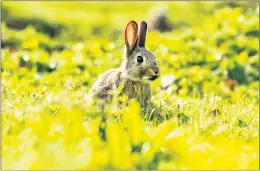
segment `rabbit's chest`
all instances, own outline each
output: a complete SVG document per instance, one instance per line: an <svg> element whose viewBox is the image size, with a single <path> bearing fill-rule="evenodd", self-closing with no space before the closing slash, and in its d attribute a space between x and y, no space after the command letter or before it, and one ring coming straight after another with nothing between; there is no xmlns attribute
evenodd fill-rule
<svg viewBox="0 0 260 171"><path fill-rule="evenodd" d="M149 102L151 97L151 88L149 84L147 84L131 81L126 81L123 88L122 93L123 94L127 95L129 99L136 99L142 106Z"/></svg>

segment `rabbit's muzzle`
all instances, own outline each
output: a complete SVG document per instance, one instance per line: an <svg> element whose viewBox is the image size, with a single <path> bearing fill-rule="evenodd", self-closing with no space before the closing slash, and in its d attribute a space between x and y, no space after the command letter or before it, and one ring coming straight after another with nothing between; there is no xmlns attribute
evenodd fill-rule
<svg viewBox="0 0 260 171"><path fill-rule="evenodd" d="M160 73L160 71L158 67L156 66L152 66L154 67L149 68L146 73L148 78L148 80L149 80L153 81L159 77Z"/></svg>

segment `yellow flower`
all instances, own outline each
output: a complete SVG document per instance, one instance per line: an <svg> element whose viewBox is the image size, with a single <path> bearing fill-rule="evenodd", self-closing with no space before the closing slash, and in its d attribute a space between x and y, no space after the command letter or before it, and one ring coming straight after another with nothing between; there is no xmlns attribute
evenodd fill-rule
<svg viewBox="0 0 260 171"><path fill-rule="evenodd" d="M23 42L22 47L28 49L26 48L30 49L34 49L38 48L38 41L36 39L33 39Z"/></svg>

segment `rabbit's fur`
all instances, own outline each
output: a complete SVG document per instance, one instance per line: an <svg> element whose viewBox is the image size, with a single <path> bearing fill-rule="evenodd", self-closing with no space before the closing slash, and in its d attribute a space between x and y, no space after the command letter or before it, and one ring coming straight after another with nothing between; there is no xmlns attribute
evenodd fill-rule
<svg viewBox="0 0 260 171"><path fill-rule="evenodd" d="M112 100L113 96L110 92L111 91L117 90L120 85L123 84L123 88L120 95L126 95L130 99L136 99L140 103L141 107L145 108L149 104L151 97L151 90L150 81L155 80L159 75L159 68L157 65L155 56L150 52L145 49L145 40L146 36L147 26L146 22L142 21L138 27L135 21L128 22L125 32L125 41L124 60L119 68L109 70L102 74L93 85L89 93L94 99L100 99L105 101L104 105L108 103ZM144 61L140 63L140 55ZM139 63L137 59L139 55Z"/></svg>

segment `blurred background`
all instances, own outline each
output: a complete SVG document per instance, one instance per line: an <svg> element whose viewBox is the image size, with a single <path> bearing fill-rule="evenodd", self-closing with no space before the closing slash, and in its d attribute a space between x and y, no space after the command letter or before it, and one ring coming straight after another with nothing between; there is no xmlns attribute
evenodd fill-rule
<svg viewBox="0 0 260 171"><path fill-rule="evenodd" d="M57 2L3 1L2 6L1 42L2 64L1 72L2 86L2 108L3 112L2 127L2 147L3 168L11 170L18 169L24 170L73 169L83 169L162 170L185 170L189 169L206 170L219 169L256 170L259 166L259 21L259 11L258 2L249 1L245 2L139 2ZM141 117L138 105L133 103L127 110L117 111L113 107L104 113L97 113L92 107L85 104L84 97L99 74L119 66L122 60L124 43L124 30L130 20L140 21L146 20L149 28L147 36L146 48L155 54L161 73L161 77L152 83L152 101L164 120L158 120L147 115L148 120ZM107 114L110 118L104 129L100 129L103 114ZM100 137L108 138L104 142Z"/></svg>
<svg viewBox="0 0 260 171"><path fill-rule="evenodd" d="M83 77L81 81L87 91L98 75L108 69L119 66L122 58L124 41L124 30L127 23L131 20L141 21L146 20L149 26L149 31L147 41L147 48L156 54L162 73L161 80L157 80L153 85L154 90L159 87L166 90L170 93L176 93L182 96L201 96L203 92L212 91L225 97L231 97L235 90L234 99L237 95L245 94L251 97L257 97L259 75L258 71L259 39L259 27L257 2L239 2L231 1L228 2L110 2L2 2L2 30L3 66L2 71L7 71L27 68L31 72L35 69L36 78L40 78L46 73L51 73L54 81L58 75L60 79L64 77L74 79L74 75Z"/></svg>

